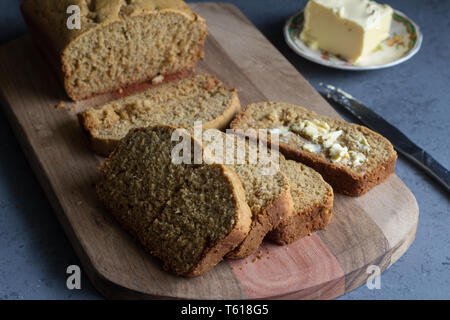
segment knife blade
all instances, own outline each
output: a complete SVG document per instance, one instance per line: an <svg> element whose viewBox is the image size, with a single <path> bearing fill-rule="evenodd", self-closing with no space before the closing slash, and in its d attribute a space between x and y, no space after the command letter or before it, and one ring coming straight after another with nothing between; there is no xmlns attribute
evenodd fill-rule
<svg viewBox="0 0 450 320"><path fill-rule="evenodd" d="M364 105L349 94L341 89L333 86L320 83L321 93L325 98L334 102L343 107L362 122L364 125L386 137L393 145L397 151L422 169L432 178L437 182L450 194L450 174L448 170L423 149L410 140L407 136L376 113Z"/></svg>

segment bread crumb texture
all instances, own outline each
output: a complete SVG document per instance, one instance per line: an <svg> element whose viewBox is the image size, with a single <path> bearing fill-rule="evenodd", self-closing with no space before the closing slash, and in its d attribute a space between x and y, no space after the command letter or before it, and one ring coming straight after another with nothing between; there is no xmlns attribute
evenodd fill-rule
<svg viewBox="0 0 450 320"><path fill-rule="evenodd" d="M291 193L293 197L294 208L295 212L302 212L310 207L320 203L326 202L329 197L333 197L333 192L331 186L325 182L319 173L312 169L302 164L292 160L287 160L283 157L280 161L280 166L282 171L286 176L291 187Z"/></svg>
<svg viewBox="0 0 450 320"><path fill-rule="evenodd" d="M268 235L269 239L279 244L288 244L325 227L331 222L334 195L331 186L323 180L322 176L314 170L298 162L291 160L286 160L282 155L280 158L280 166L281 170L286 176L290 185L290 190L293 201L294 209L294 213L290 216L282 220L278 226Z"/></svg>
<svg viewBox="0 0 450 320"><path fill-rule="evenodd" d="M241 181L245 191L246 199L252 213L252 223L250 231L245 239L234 251L229 253L226 257L235 258L242 258L250 255L258 249L266 234L279 224L281 220L291 214L293 209L289 183L287 179L281 171L279 167L278 158L267 158L267 160L262 160L263 155L269 156L270 149L267 149L251 140L243 138L237 135L229 134L225 134L216 130L215 139L204 139L205 149L213 149L213 145L218 144L223 146L220 151L224 154L219 158L217 152L213 155L223 163L228 161L226 154L228 148L233 150L233 160L225 165L235 172ZM274 170L268 174L268 170L266 170L269 166L273 166ZM238 153L242 154L242 159L238 158ZM209 129L209 133L215 132ZM231 148L226 144L230 144Z"/></svg>
<svg viewBox="0 0 450 320"><path fill-rule="evenodd" d="M105 205L123 226L136 236L142 245L163 261L166 268L180 275L197 275L203 273L220 261L225 254L242 241L250 224L250 212L248 209L248 223L243 223L241 208L246 196L239 196L239 188L231 178L226 168L218 164L205 165L173 164L171 160L171 152L176 143L170 140L174 127L151 127L146 129L135 130L128 135L101 168L101 177L97 187L98 196ZM230 240L229 235L238 227L241 234ZM199 272L193 271L202 263L206 266ZM220 242L225 242L221 248Z"/></svg>
<svg viewBox="0 0 450 320"><path fill-rule="evenodd" d="M244 139L239 136L230 134L225 134L217 130L217 134L221 139L220 141L214 140L208 141L204 139L205 147L209 148L213 142L216 143L221 142L224 147L227 143L227 137L231 138L233 146L234 163L230 164L226 164L229 168L236 172L242 183L245 189L247 202L253 213L253 219L256 219L263 209L285 192L289 190L289 184L287 179L280 170L278 162L273 163L264 163L257 158L264 152L269 152L269 150L260 147L257 143ZM264 174L265 170L271 165L277 166L272 174ZM238 153L244 151L243 164L239 164ZM226 159L226 148L223 148L223 155L222 159ZM255 158L250 160L251 155L257 155Z"/></svg>
<svg viewBox="0 0 450 320"><path fill-rule="evenodd" d="M98 139L106 139L119 141L132 129L145 127L156 124L162 124L182 128L192 127L195 121L201 121L204 128L211 127L211 122L224 115L229 109L233 108L231 116L239 109L231 105L234 103L239 107L235 91L229 89L212 75L197 74L190 77L156 86L134 95L117 100L96 108L90 108L81 114L83 126L94 137Z"/></svg>

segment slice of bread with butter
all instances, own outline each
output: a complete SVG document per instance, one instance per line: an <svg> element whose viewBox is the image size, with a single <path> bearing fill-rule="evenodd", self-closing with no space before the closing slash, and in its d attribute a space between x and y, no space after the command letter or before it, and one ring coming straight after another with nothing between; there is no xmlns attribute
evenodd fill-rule
<svg viewBox="0 0 450 320"><path fill-rule="evenodd" d="M335 191L354 196L360 196L387 178L394 170L397 154L392 145L388 140L379 134L363 126L349 123L342 120L319 115L304 108L292 104L272 102L261 102L250 105L231 122L231 129L268 129L272 133L279 134L279 150L288 158L304 163L319 172Z"/></svg>

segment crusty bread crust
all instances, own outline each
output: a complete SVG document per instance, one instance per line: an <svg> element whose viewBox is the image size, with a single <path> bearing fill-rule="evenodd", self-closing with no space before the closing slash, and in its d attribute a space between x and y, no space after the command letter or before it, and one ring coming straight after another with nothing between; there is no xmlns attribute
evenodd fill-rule
<svg viewBox="0 0 450 320"><path fill-rule="evenodd" d="M252 213L246 201L245 192L241 182L236 173L225 166L221 164L211 164L211 166L216 166L220 168L224 176L226 177L230 184L236 206L235 217L235 222L233 227L227 236L222 239L209 248L205 248L197 264L187 272L179 275L188 277L199 276L204 274L221 261L226 254L240 244L248 234L252 220ZM143 235L136 232L127 219L123 219L123 215L118 214L114 214L114 212L107 202L102 201L104 206L115 218L123 228L131 234L134 238L138 240L145 250L149 252L156 257L161 258L161 256L151 245ZM117 149L102 163L99 169L99 183L97 183L97 187L105 174L109 166L110 160L114 155ZM169 271L169 261L164 261L164 268ZM134 131L142 130L144 129L134 129Z"/></svg>
<svg viewBox="0 0 450 320"><path fill-rule="evenodd" d="M277 228L268 233L266 238L271 241L281 245L285 245L293 242L305 236L310 235L315 231L322 229L330 223L332 217L333 201L333 193L331 189L330 192L324 202L314 204L310 207L301 212L297 212L285 219L281 221Z"/></svg>
<svg viewBox="0 0 450 320"><path fill-rule="evenodd" d="M387 179L394 171L397 158L397 153L389 142L390 153L392 156L376 167L364 174L357 174L346 168L329 162L319 157L316 157L312 154L299 149L294 149L286 144L279 143L279 151L288 159L301 162L319 172L325 180L333 187L334 191L351 196L359 196L364 194L372 188ZM240 123L245 122L246 111L244 110L236 116L230 124L230 129L237 129L241 127ZM383 136L363 126L358 126L383 140L388 141ZM267 143L270 145L270 139Z"/></svg>
<svg viewBox="0 0 450 320"><path fill-rule="evenodd" d="M250 231L245 239L237 248L226 255L227 258L236 259L247 257L256 251L262 242L265 236L272 230L279 225L279 223L293 214L293 201L291 195L290 189L289 188L265 208L262 211L258 216L251 224Z"/></svg>
<svg viewBox="0 0 450 320"><path fill-rule="evenodd" d="M82 127L84 132L88 134L90 142L91 148L96 154L106 157L116 148L120 141L121 140L115 139L109 139L101 138L97 137L92 134L90 126L85 118L85 114L82 112L77 114L78 119L81 127ZM220 116L213 120L202 124L204 129L214 129L223 130L228 127L230 122L239 111L241 111L241 107L239 98L237 94L237 89L232 90L233 96L230 105L224 111Z"/></svg>

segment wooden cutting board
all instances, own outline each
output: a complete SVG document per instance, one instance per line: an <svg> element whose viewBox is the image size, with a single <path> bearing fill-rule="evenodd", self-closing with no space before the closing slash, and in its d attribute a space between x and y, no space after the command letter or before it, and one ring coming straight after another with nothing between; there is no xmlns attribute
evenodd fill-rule
<svg viewBox="0 0 450 320"><path fill-rule="evenodd" d="M69 102L61 86L47 64L33 47L29 38L25 36L0 48L0 87L3 107L24 150L56 212L57 216L82 262L85 272L99 291L108 298L182 298L205 299L284 298L300 299L313 298L327 299L336 297L365 283L368 276L367 267L375 264L383 271L393 264L413 242L418 222L418 206L413 195L396 175L392 175L388 180L361 197L355 198L336 195L332 222L325 231L321 231L285 247L264 243L258 253L246 259L222 262L202 277L187 279L172 275L162 270L160 262L146 253L104 210L96 198L94 190L98 166L102 160L89 150L87 138L83 135L76 118L76 112L85 108L111 99L111 94L76 103ZM263 100L280 101L301 105L321 114L338 117L336 113L297 71L242 14L238 9L228 4L201 3L193 5L193 9L206 19L210 33L206 45L206 58L198 67L199 71L213 73L230 86L237 86L242 105ZM65 100L65 108L55 109L55 104Z"/></svg>

